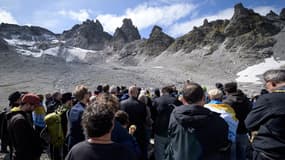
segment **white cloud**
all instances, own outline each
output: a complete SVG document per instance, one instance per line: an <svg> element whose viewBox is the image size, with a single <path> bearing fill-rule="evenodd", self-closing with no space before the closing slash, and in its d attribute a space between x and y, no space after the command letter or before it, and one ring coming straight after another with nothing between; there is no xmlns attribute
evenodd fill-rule
<svg viewBox="0 0 285 160"><path fill-rule="evenodd" d="M66 11L67 10L62 10L58 12L60 15L69 17L70 18L74 20L80 21L80 22L90 18L89 11L84 9L79 10L78 12L70 10Z"/></svg>
<svg viewBox="0 0 285 160"><path fill-rule="evenodd" d="M221 11L214 15L204 16L197 18L194 19L186 22L178 23L175 24L170 28L169 33L173 36L175 37L186 33L192 30L194 26L199 26L203 24L204 19L208 19L206 20L211 21L219 19L230 19L232 16L234 12L233 8L229 8L222 11Z"/></svg>
<svg viewBox="0 0 285 160"><path fill-rule="evenodd" d="M203 23L204 19L206 19L209 21L213 21L219 19L229 19L233 16L234 10L233 8L228 8L226 9L221 11L216 14L212 15L208 15L199 17L185 22L177 23L170 27L169 32L169 34L175 37L185 34L192 30L194 26L201 26ZM266 15L271 10L275 11L276 13L277 9L276 8L269 6L259 6L252 9L254 10L254 11L262 15Z"/></svg>
<svg viewBox="0 0 285 160"><path fill-rule="evenodd" d="M11 15L11 13L5 10L1 9L0 10L0 22L3 23L17 24L18 23L15 18Z"/></svg>
<svg viewBox="0 0 285 160"><path fill-rule="evenodd" d="M125 18L131 18L134 24L134 25L138 27L138 29L143 29L157 24L158 25L167 26L171 25L176 21L190 14L196 7L197 6L187 3L176 4L161 6L152 6L146 3L143 4L138 6L132 9L128 8L123 15L103 14L96 17L102 24L107 32L109 32L113 33L118 26L119 28L122 24L122 20Z"/></svg>

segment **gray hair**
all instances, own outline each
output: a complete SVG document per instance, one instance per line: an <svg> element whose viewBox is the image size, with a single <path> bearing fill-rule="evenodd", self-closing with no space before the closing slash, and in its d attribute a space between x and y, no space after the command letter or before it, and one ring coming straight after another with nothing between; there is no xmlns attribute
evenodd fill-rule
<svg viewBox="0 0 285 160"><path fill-rule="evenodd" d="M283 69L276 69L274 70L270 70L266 71L263 75L265 82L272 81L270 82L278 83L285 82L285 70Z"/></svg>

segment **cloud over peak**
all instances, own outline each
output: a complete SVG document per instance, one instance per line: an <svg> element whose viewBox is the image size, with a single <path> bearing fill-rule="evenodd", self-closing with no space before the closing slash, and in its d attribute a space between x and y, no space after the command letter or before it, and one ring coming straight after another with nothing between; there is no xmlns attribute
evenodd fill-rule
<svg viewBox="0 0 285 160"><path fill-rule="evenodd" d="M11 13L5 10L0 8L0 22L3 23L18 24L18 23L14 17L13 17Z"/></svg>
<svg viewBox="0 0 285 160"><path fill-rule="evenodd" d="M58 12L60 15L68 17L71 19L82 22L82 21L86 21L85 20L90 18L90 15L88 10L84 9L80 9L79 11L67 10L62 10Z"/></svg>
<svg viewBox="0 0 285 160"><path fill-rule="evenodd" d="M97 16L96 19L97 19L103 24L104 28L107 32L113 33L117 27L120 27L124 18L131 18L135 26L137 26L139 30L156 25L168 26L173 24L176 21L190 14L196 7L195 5L187 3L182 3L169 5L159 6L153 6L146 3L144 3L132 9L130 8L126 9L125 13L121 15L107 14L102 14Z"/></svg>

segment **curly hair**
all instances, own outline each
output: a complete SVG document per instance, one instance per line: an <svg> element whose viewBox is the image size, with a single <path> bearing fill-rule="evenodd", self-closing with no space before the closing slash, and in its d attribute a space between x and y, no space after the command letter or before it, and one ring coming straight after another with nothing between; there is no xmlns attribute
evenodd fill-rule
<svg viewBox="0 0 285 160"><path fill-rule="evenodd" d="M102 104L104 103L99 104L95 102L88 106L87 107L84 112L82 118L82 125L86 134L88 138L93 137L100 137L110 132L113 126L114 117L114 113L112 109L113 108L108 107L107 104Z"/></svg>
<svg viewBox="0 0 285 160"><path fill-rule="evenodd" d="M119 101L117 97L111 94L107 93L103 93L99 95L97 96L99 97L97 97L95 102L99 104L103 104L106 107L110 108L110 110L112 110L114 114L119 110Z"/></svg>

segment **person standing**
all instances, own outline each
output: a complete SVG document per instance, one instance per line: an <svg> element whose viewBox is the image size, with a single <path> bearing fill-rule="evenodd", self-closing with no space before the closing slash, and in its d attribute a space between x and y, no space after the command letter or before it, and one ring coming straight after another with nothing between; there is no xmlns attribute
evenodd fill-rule
<svg viewBox="0 0 285 160"><path fill-rule="evenodd" d="M157 115L156 116L155 127L154 129L155 133L154 137L155 141L154 145L155 149L155 159L158 160L163 160L164 156L165 148L169 142L168 137L168 127L170 116L171 113L174 108L173 105L178 105L178 100L174 97L170 95L170 94L172 90L171 86L166 86L162 88L162 96L159 97L154 100L153 105L153 106L156 110Z"/></svg>
<svg viewBox="0 0 285 160"><path fill-rule="evenodd" d="M88 103L90 95L89 96L88 88L82 85L78 85L80 86L76 86L74 93L76 100L78 100L78 101L75 106L73 106L68 114L68 131L67 136L68 150L69 150L76 144L80 142L85 140L85 135L84 137L83 129L81 123L82 115Z"/></svg>
<svg viewBox="0 0 285 160"><path fill-rule="evenodd" d="M205 103L205 97L204 92L202 88L199 84L195 83L190 83L185 86L183 90L182 99L183 105L175 108L174 109L171 114L169 124L169 130L168 134L170 139L170 141L166 149L166 160L196 160L200 159L207 160L224 160L229 159L228 151L230 147L230 144L228 140L228 128L227 124L217 113L213 112L208 109L203 107Z"/></svg>
<svg viewBox="0 0 285 160"><path fill-rule="evenodd" d="M235 82L225 83L224 89L226 93L226 97L222 102L222 103L227 104L233 108L236 114L236 118L239 120L238 125L236 139L236 155L237 155L236 159L241 160L245 160L246 158L246 151L248 147L249 143L249 140L247 135L248 131L245 126L244 120L245 120L247 116L251 109L251 103L247 96L239 89L238 90L237 83Z"/></svg>
<svg viewBox="0 0 285 160"><path fill-rule="evenodd" d="M253 139L252 146L253 151L252 155L252 159L257 160L270 160L274 159L278 160L285 159L285 72L284 68L279 70L270 70L266 71L263 75L265 82L265 86L269 93L261 95L257 100L254 107L250 112L245 121L246 127L252 132L257 131L257 133Z"/></svg>
<svg viewBox="0 0 285 160"><path fill-rule="evenodd" d="M114 113L113 108L106 103L94 103L87 107L83 114L82 118L82 122L86 135L88 139L75 145L70 151L67 156L65 160L136 160L134 153L125 146L121 144L115 143L111 140L111 133L114 126Z"/></svg>
<svg viewBox="0 0 285 160"><path fill-rule="evenodd" d="M136 86L131 86L129 89L129 96L130 96L127 100L121 101L120 106L121 110L125 111L129 116L130 125L136 125L137 129L134 135L135 136L140 147L141 148L144 159L147 159L147 146L148 142L147 142L145 125L147 113L146 106L145 104L139 101L138 102L137 96L138 98L138 90Z"/></svg>
<svg viewBox="0 0 285 160"><path fill-rule="evenodd" d="M34 129L31 123L29 118L27 117L27 113L32 112L35 108L36 106L40 105L40 100L38 96L30 93L28 93L23 96L21 100L21 104L18 111L12 111L7 115L8 123L7 128L8 126L8 132L9 138L11 145L12 159L15 160L39 160L42 152L42 145L41 140L39 136Z"/></svg>

